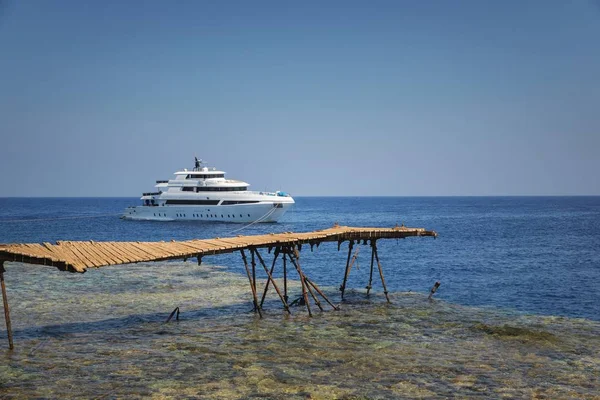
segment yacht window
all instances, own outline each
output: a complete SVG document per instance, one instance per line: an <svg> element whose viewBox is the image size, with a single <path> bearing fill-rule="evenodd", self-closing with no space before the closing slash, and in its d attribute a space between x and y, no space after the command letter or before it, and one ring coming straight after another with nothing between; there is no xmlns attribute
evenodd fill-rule
<svg viewBox="0 0 600 400"><path fill-rule="evenodd" d="M182 191L191 192L192 192L196 189L193 187L182 187Z"/></svg>
<svg viewBox="0 0 600 400"><path fill-rule="evenodd" d="M219 201L217 200L167 200L166 203L168 205L217 205Z"/></svg>
<svg viewBox="0 0 600 400"><path fill-rule="evenodd" d="M216 187L207 186L203 187L197 187L196 190L197 192L214 191L246 191L248 187Z"/></svg>
<svg viewBox="0 0 600 400"><path fill-rule="evenodd" d="M220 178L224 178L224 174L188 174L185 179L201 179Z"/></svg>

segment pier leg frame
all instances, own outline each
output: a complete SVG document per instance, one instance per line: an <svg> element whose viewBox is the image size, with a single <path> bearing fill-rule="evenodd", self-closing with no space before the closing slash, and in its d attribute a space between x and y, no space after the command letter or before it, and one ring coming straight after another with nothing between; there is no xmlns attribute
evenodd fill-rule
<svg viewBox="0 0 600 400"><path fill-rule="evenodd" d="M251 248L251 252L255 253L259 261L263 267L268 277L268 280L265 286L265 290L263 295L263 299L261 301L260 306L262 309L262 301L264 301L264 295L266 295L267 286L271 281L274 287L282 302L285 310L290 314L291 314L289 307L272 276L273 269L275 265L276 255L270 273L262 257L256 248Z"/></svg>
<svg viewBox="0 0 600 400"><path fill-rule="evenodd" d="M370 271L369 282L366 288L367 290L367 295L369 295L372 288L372 281L374 265L375 250L376 242L375 240L371 240L371 256Z"/></svg>
<svg viewBox="0 0 600 400"><path fill-rule="evenodd" d="M257 288L256 283L256 264L254 252L250 248L251 257L252 277L252 285L254 286L255 292L257 291L256 288ZM258 306L258 301L257 304Z"/></svg>
<svg viewBox="0 0 600 400"><path fill-rule="evenodd" d="M374 240L372 245L374 253L378 268L384 291L385 296L388 303L390 303L390 301L384 277L383 272L380 261L378 255L376 243Z"/></svg>
<svg viewBox="0 0 600 400"><path fill-rule="evenodd" d="M287 283L287 259L285 251L283 254L283 267L284 287L284 298L287 303L289 300L288 296Z"/></svg>
<svg viewBox="0 0 600 400"><path fill-rule="evenodd" d="M342 292L341 296L343 301L346 284L351 270L353 266L357 259L360 248L360 246L357 246L357 248L351 260L349 258L347 261L346 267L343 284L340 288ZM349 251L348 255L350 256L351 251L353 246L353 242L351 239L349 246ZM357 244L359 244L359 241L357 241Z"/></svg>
<svg viewBox="0 0 600 400"><path fill-rule="evenodd" d="M294 265L297 271L301 281L302 289L302 293L308 313L312 318L312 314L308 297L307 288L304 274L300 266L299 259L299 253L296 246L292 249L288 248L290 259ZM296 259L294 262L294 258Z"/></svg>
<svg viewBox="0 0 600 400"><path fill-rule="evenodd" d="M318 307L323 311L323 309L317 296L312 290L313 289L335 310L340 309L335 305L334 305L317 285L309 278L304 273L301 269L298 258L299 258L299 254L296 248L292 252L288 253L290 261L294 266L298 270L302 271L301 282L305 284L307 289L310 293ZM304 299L307 301L307 298Z"/></svg>
<svg viewBox="0 0 600 400"><path fill-rule="evenodd" d="M348 253L345 271L342 285L340 287L341 295L342 301L343 299L347 280L349 273L350 261L352 249L354 244L354 240L350 240L349 242Z"/></svg>
<svg viewBox="0 0 600 400"><path fill-rule="evenodd" d="M2 294L4 310L5 319L8 339L9 345L9 349L14 349L14 348L11 323L10 318L10 312L9 307L4 278L4 271L5 273L4 265L4 261L0 261L0 282Z"/></svg>
<svg viewBox="0 0 600 400"><path fill-rule="evenodd" d="M258 302L256 287L253 280L244 250L240 250L240 251L244 264L252 291L254 304L254 311L259 313L258 314L262 319L262 315Z"/></svg>
<svg viewBox="0 0 600 400"><path fill-rule="evenodd" d="M274 252L274 256L270 272L268 272L269 277L270 275L271 277L274 271L277 259L280 253L280 249L281 248L277 247ZM261 309L263 305L266 297L267 292L268 292L270 280L268 280L265 286L262 297L260 303L260 304ZM287 303L287 299L284 298L286 303Z"/></svg>

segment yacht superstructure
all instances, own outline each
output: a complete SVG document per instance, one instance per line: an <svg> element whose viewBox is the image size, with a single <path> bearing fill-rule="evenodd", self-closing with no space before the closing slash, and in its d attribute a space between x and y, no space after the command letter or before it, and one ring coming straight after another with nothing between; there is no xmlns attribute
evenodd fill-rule
<svg viewBox="0 0 600 400"><path fill-rule="evenodd" d="M195 166L191 171L186 169L175 172L175 178L170 180L158 180L155 185L156 191L149 193L143 193L141 206L128 207L123 214L123 219L142 220L172 221L183 220L208 221L220 221L244 223L253 222L276 222L294 203L293 197L282 191L270 192L248 191L249 184L243 181L226 179L225 172L204 166L203 161L195 158Z"/></svg>

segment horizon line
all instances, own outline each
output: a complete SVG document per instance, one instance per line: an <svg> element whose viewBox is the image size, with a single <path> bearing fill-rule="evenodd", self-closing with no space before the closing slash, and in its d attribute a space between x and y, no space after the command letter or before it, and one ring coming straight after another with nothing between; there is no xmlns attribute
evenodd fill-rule
<svg viewBox="0 0 600 400"><path fill-rule="evenodd" d="M354 197L375 198L443 198L478 197L482 198L515 197L600 197L600 194L496 194L488 195L467 194L463 195L307 195L291 196L295 198L318 198L322 197L335 198L350 198ZM0 196L0 199L133 199L131 198L139 199L139 196Z"/></svg>

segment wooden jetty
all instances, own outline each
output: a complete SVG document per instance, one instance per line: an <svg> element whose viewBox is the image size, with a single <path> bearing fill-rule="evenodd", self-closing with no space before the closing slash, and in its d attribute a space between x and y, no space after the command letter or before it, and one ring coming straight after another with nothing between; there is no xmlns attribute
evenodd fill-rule
<svg viewBox="0 0 600 400"><path fill-rule="evenodd" d="M377 249L377 239L401 239L414 236L425 236L436 237L438 233L420 228L410 228L402 226L391 228L364 228L340 226L336 224L332 228L310 232L297 233L289 232L260 235L164 242L108 242L86 241L59 241L55 243L29 244L0 244L0 278L9 346L12 350L13 345L10 315L4 280L4 262L16 262L52 266L64 271L83 273L89 269L113 265L166 260L196 258L200 264L203 256L240 252L251 289L255 311L262 317L261 309L270 285L274 288L282 302L284 309L289 313L287 285L287 267L293 268L299 277L302 287L302 300L311 316L310 296L319 309L323 310L319 296L335 309L336 307L316 284L303 271L300 264L300 251L303 245L318 246L323 242L337 242L339 251L343 242L348 241L348 251L342 283L340 289L343 298L349 273L357 257L357 251L352 255L353 247L361 243L371 247L371 260L369 281L367 287L367 294L371 289L374 267L376 263L386 298L389 303L389 298ZM256 280L256 271L257 261L264 270L268 278L264 287L260 302ZM279 257L283 260L283 291L272 277ZM273 258L270 269L258 249L267 249L270 254L273 250ZM246 251L251 255L249 261Z"/></svg>

